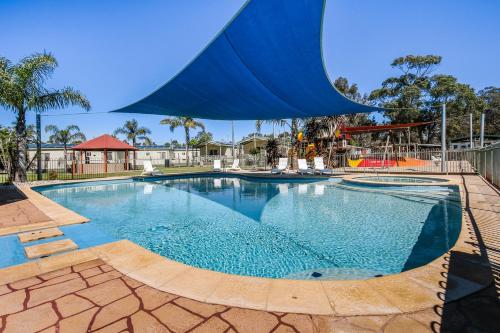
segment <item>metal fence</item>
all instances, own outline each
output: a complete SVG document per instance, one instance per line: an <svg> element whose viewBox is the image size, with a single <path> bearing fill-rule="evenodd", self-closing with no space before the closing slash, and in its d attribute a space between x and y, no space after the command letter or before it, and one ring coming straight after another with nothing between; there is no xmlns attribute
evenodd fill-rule
<svg viewBox="0 0 500 333"><path fill-rule="evenodd" d="M72 157L55 159L46 159L42 160L41 180L62 180L85 179L116 176L135 175L139 175L144 169L144 161L150 161L153 166L160 171L167 173L179 171L181 167L185 171L198 171L209 170L213 165L213 161L217 159L220 160L223 168L228 168L232 166L234 160L232 157L211 155L206 157L199 157L190 158L188 162L186 159L145 159L117 160L106 160L91 158L77 159L73 160ZM239 161L239 167L243 169L266 169L266 159L264 154L258 154L256 155L242 155L238 157ZM33 181L38 180L37 165L36 160L30 162L27 174L28 181ZM0 184L11 181L6 171L0 166Z"/></svg>
<svg viewBox="0 0 500 333"><path fill-rule="evenodd" d="M500 188L500 143L483 149L447 151L443 160L440 150L429 150L400 153L337 154L325 158L325 162L328 166L340 172L387 173L473 174L478 173L494 185ZM154 167L163 172L168 173L179 171L180 167L187 168L181 171L197 171L210 170L214 160L221 160L222 168L228 168L232 166L234 159L229 156L212 156L195 157L189 160L189 166L185 159L162 159L110 160L106 161L86 158L82 160L63 159L47 160L42 160L42 180L57 180L84 179L125 175L139 175L144 168L144 161L150 161ZM238 156L240 168L246 170L264 170L269 169L265 153L253 155L242 155ZM36 161L32 161L28 171L28 181L38 180ZM0 183L11 181L6 172L2 169L0 164Z"/></svg>
<svg viewBox="0 0 500 333"><path fill-rule="evenodd" d="M468 160L471 164L476 172L498 188L500 188L500 142L485 148L472 150L468 151L466 156Z"/></svg>
<svg viewBox="0 0 500 333"><path fill-rule="evenodd" d="M475 169L468 157L468 151L447 151L443 160L441 150L424 150L407 152L402 154L394 152L383 153L351 154L334 155L331 160L331 167L344 172L370 172L403 173L422 173L445 174L460 174L475 173Z"/></svg>

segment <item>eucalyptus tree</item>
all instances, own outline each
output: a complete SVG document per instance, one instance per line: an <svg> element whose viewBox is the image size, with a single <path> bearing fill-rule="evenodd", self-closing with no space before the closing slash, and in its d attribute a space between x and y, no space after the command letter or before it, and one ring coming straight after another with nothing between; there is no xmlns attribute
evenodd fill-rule
<svg viewBox="0 0 500 333"><path fill-rule="evenodd" d="M82 93L70 87L65 87L61 89L51 89L46 87L46 81L50 79L58 64L55 58L49 53L36 53L21 59L16 65L4 57L0 57L0 105L16 114L16 123L15 128L16 136L15 159L14 167L15 181L23 182L27 180L27 141L26 114L31 111L38 112L43 112L52 109L61 109L71 105L76 105L88 110L91 108L90 103Z"/></svg>
<svg viewBox="0 0 500 333"><path fill-rule="evenodd" d="M137 140L143 140L150 143L152 142L148 135L151 134L151 130L148 128L139 126L137 119L133 119L125 122L123 126L116 129L113 134L116 136L119 135L124 135L129 142L135 147L137 143Z"/></svg>
<svg viewBox="0 0 500 333"><path fill-rule="evenodd" d="M159 122L163 125L167 125L170 127L170 131L173 132L176 128L180 127L184 127L185 137L185 142L186 166L189 166L189 156L188 151L189 153L190 135L190 130L198 128L205 130L205 125L201 122L194 119L190 117L180 116L175 117L169 117L164 119Z"/></svg>
<svg viewBox="0 0 500 333"><path fill-rule="evenodd" d="M49 143L63 144L64 153L65 161L67 154L67 148L68 144L77 144L86 141L85 135L81 132L79 127L76 125L70 125L63 129L59 129L56 125L47 125L45 128L45 132L50 133L48 140Z"/></svg>

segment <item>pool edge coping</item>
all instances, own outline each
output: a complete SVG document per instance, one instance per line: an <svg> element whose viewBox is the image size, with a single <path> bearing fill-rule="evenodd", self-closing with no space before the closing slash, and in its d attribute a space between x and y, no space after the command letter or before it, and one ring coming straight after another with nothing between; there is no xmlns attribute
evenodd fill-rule
<svg viewBox="0 0 500 333"><path fill-rule="evenodd" d="M469 234L470 220L464 210L465 204L465 194L463 184L455 179L460 191L462 208L462 224L459 236L454 246L446 253L428 264L401 273L363 280L320 280L316 281L277 279L236 275L207 270L183 264L163 257L127 240L122 240L64 254L1 269L0 273L11 272L7 277L14 278L32 273L37 268L46 271L61 268L59 263L67 264L75 260L80 261L90 256L100 258L121 272L156 289L204 302L259 310L341 316L364 315L382 315L412 312L428 308L440 301L437 297L439 283L452 251L475 253L476 249L470 244L473 240ZM451 301L458 299L489 286L490 282L478 283L461 276L452 277L458 283L457 290L464 284L466 291L446 300ZM29 189L39 196L52 201L37 192ZM0 283L6 283L4 278L0 278ZM446 176L453 179L457 176ZM485 263L474 263L480 266ZM74 253L82 253L81 257ZM446 185L452 185L449 181Z"/></svg>

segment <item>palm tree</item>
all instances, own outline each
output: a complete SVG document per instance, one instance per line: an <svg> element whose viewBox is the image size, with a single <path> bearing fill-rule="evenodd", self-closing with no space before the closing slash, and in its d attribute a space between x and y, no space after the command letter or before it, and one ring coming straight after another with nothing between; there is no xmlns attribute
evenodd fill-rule
<svg viewBox="0 0 500 333"><path fill-rule="evenodd" d="M50 89L45 87L45 83L52 75L58 65L56 59L49 53L36 53L24 58L18 64L13 64L6 58L0 56L0 105L16 113L16 136L15 181L23 182L27 180L27 143L26 120L26 113L30 111L41 112L51 109L59 109L67 107L69 105L77 105L82 107L87 110L91 109L90 102L80 92L70 87L66 87L61 89Z"/></svg>
<svg viewBox="0 0 500 333"><path fill-rule="evenodd" d="M48 140L50 143L54 143L63 144L65 161L66 160L67 148L67 144L75 144L80 143L86 141L85 135L81 132L79 127L76 125L69 125L64 129L60 129L54 125L49 125L45 127L45 132L51 133Z"/></svg>
<svg viewBox="0 0 500 333"><path fill-rule="evenodd" d="M295 169L297 165L296 161L298 157L299 143L297 136L303 119L299 118L293 118L289 121L286 119L264 120L266 121L258 120L256 122L256 128L259 132L263 123L268 123L273 125L277 125L281 127L286 126L290 128L291 149L289 153L291 160L291 168Z"/></svg>
<svg viewBox="0 0 500 333"><path fill-rule="evenodd" d="M186 166L189 166L189 157L188 153L189 149L190 133L190 129L201 128L204 132L205 128L203 123L196 120L190 117L179 116L175 117L166 118L160 121L160 124L165 125L170 125L170 131L172 132L178 127L183 127L185 131L185 140L186 144L185 146L186 162Z"/></svg>
<svg viewBox="0 0 500 333"><path fill-rule="evenodd" d="M114 135L126 135L127 140L131 141L133 146L135 147L138 139L146 141L151 142L150 138L146 135L151 134L151 130L145 127L140 127L137 120L133 119L125 122L123 126L119 128L114 131Z"/></svg>

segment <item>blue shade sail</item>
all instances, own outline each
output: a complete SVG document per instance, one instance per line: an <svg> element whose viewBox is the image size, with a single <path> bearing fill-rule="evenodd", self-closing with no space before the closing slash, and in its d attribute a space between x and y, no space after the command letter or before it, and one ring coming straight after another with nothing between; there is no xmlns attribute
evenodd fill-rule
<svg viewBox="0 0 500 333"><path fill-rule="evenodd" d="M334 88L326 73L323 61L321 40L323 15L325 0L249 0L232 20L219 34L197 57L172 79L153 93L137 102L112 112L137 113L196 117L197 118L228 120L277 119L335 115L379 111L383 109L360 104L346 98Z"/></svg>

